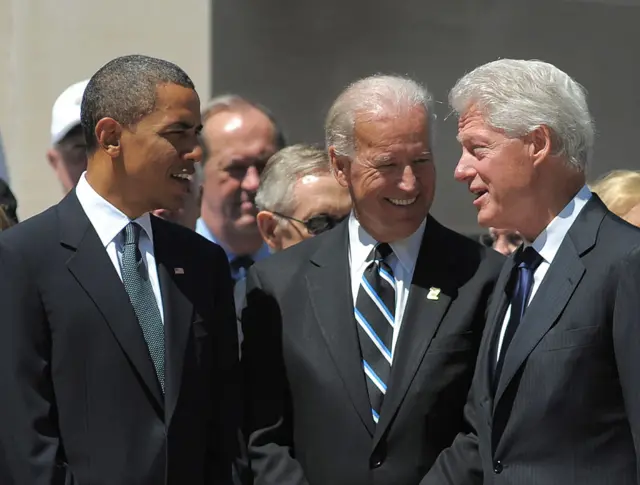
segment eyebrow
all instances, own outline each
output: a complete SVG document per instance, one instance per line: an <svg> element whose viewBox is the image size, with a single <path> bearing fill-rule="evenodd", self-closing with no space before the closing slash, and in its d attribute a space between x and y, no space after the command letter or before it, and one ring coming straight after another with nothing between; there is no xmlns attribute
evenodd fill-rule
<svg viewBox="0 0 640 485"><path fill-rule="evenodd" d="M174 122L165 127L164 130L178 129L182 129L187 130L191 129L194 127L192 124L185 122ZM199 134L203 128L202 124L199 124L199 125L195 127L196 134Z"/></svg>
<svg viewBox="0 0 640 485"><path fill-rule="evenodd" d="M372 160L376 163L382 163L390 161L392 157L388 154L382 154L377 156Z"/></svg>
<svg viewBox="0 0 640 485"><path fill-rule="evenodd" d="M475 134L467 136L461 136L459 133L456 137L456 139L460 144L469 143L479 143L483 144L485 143L489 143L489 141L483 136L479 134Z"/></svg>

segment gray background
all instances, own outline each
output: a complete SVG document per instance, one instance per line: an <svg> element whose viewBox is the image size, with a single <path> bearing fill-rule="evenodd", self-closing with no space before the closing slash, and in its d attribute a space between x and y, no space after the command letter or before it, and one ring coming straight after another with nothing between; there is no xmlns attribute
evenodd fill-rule
<svg viewBox="0 0 640 485"><path fill-rule="evenodd" d="M442 222L462 232L479 232L471 200L465 186L454 181L452 176L459 154L455 116L448 117L447 92L461 75L479 65L497 58L537 58L556 64L586 87L598 133L594 163L590 171L590 179L614 168L639 168L636 140L640 105L640 0L537 0L245 0L215 0L212 14L212 93L236 92L269 106L283 125L289 142L322 142L324 117L333 99L352 80L378 72L406 74L426 84L438 100L437 111L438 120L435 151L438 176L436 200L432 212Z"/></svg>

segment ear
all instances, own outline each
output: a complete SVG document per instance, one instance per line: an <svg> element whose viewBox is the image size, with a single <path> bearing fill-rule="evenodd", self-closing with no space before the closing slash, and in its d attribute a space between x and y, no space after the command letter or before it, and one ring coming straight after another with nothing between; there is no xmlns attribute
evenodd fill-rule
<svg viewBox="0 0 640 485"><path fill-rule="evenodd" d="M112 158L118 158L121 154L121 148L122 126L112 118L107 117L98 121L95 128L95 135L98 142L98 146Z"/></svg>
<svg viewBox="0 0 640 485"><path fill-rule="evenodd" d="M272 213L268 211L259 211L256 217L258 228L262 238L269 247L273 250L280 250L280 241L276 234L276 230L278 223L278 221Z"/></svg>
<svg viewBox="0 0 640 485"><path fill-rule="evenodd" d="M342 187L348 187L348 170L351 160L347 157L337 154L334 146L330 146L328 149L328 153L330 161L331 170L334 176L338 182Z"/></svg>
<svg viewBox="0 0 640 485"><path fill-rule="evenodd" d="M60 155L54 148L49 148L46 153L47 160L54 171L57 170L60 163L61 162Z"/></svg>
<svg viewBox="0 0 640 485"><path fill-rule="evenodd" d="M548 159L552 152L552 135L550 130L546 125L542 125L537 128L528 135L530 145L529 146L529 153L532 159L534 166Z"/></svg>

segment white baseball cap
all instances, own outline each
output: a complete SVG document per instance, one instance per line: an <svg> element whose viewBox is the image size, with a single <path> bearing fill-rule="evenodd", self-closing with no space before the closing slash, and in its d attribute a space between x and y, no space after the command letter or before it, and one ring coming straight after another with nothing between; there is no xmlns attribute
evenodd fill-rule
<svg viewBox="0 0 640 485"><path fill-rule="evenodd" d="M85 80L68 87L56 100L53 106L52 112L51 133L51 143L54 145L61 141L69 132L72 129L80 124L80 120L81 104L84 91L89 81Z"/></svg>

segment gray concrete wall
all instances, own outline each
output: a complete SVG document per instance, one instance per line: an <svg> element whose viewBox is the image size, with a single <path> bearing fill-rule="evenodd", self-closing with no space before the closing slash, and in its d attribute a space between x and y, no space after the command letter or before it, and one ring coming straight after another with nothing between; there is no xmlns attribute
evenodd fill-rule
<svg viewBox="0 0 640 485"><path fill-rule="evenodd" d="M82 0L0 0L0 127L11 184L19 201L19 216L24 218L39 212L58 201L62 194L45 157L50 137L50 112L54 100L68 85L88 77L109 60L120 55L138 53L160 57L177 63L193 78L202 99L208 98L210 82L210 20L211 2L207 0L111 0L107 3Z"/></svg>
<svg viewBox="0 0 640 485"><path fill-rule="evenodd" d="M478 231L476 213L465 185L453 181L453 170L460 156L460 148L456 141L457 121L448 108L447 93L459 77L481 64L500 57L539 58L555 64L574 77L586 87L598 134L594 162L590 172L592 178L614 168L640 169L640 159L635 150L640 102L640 64L636 61L640 39L640 0L275 0L216 0L213 13L213 41L215 64L213 83L216 93L235 91L257 100L270 108L281 121L290 142L322 142L324 117L333 100L346 85L357 78L380 72L407 74L427 84L437 100L436 111L438 118L435 153L438 175L437 190L433 213L440 221L460 231L472 233Z"/></svg>

